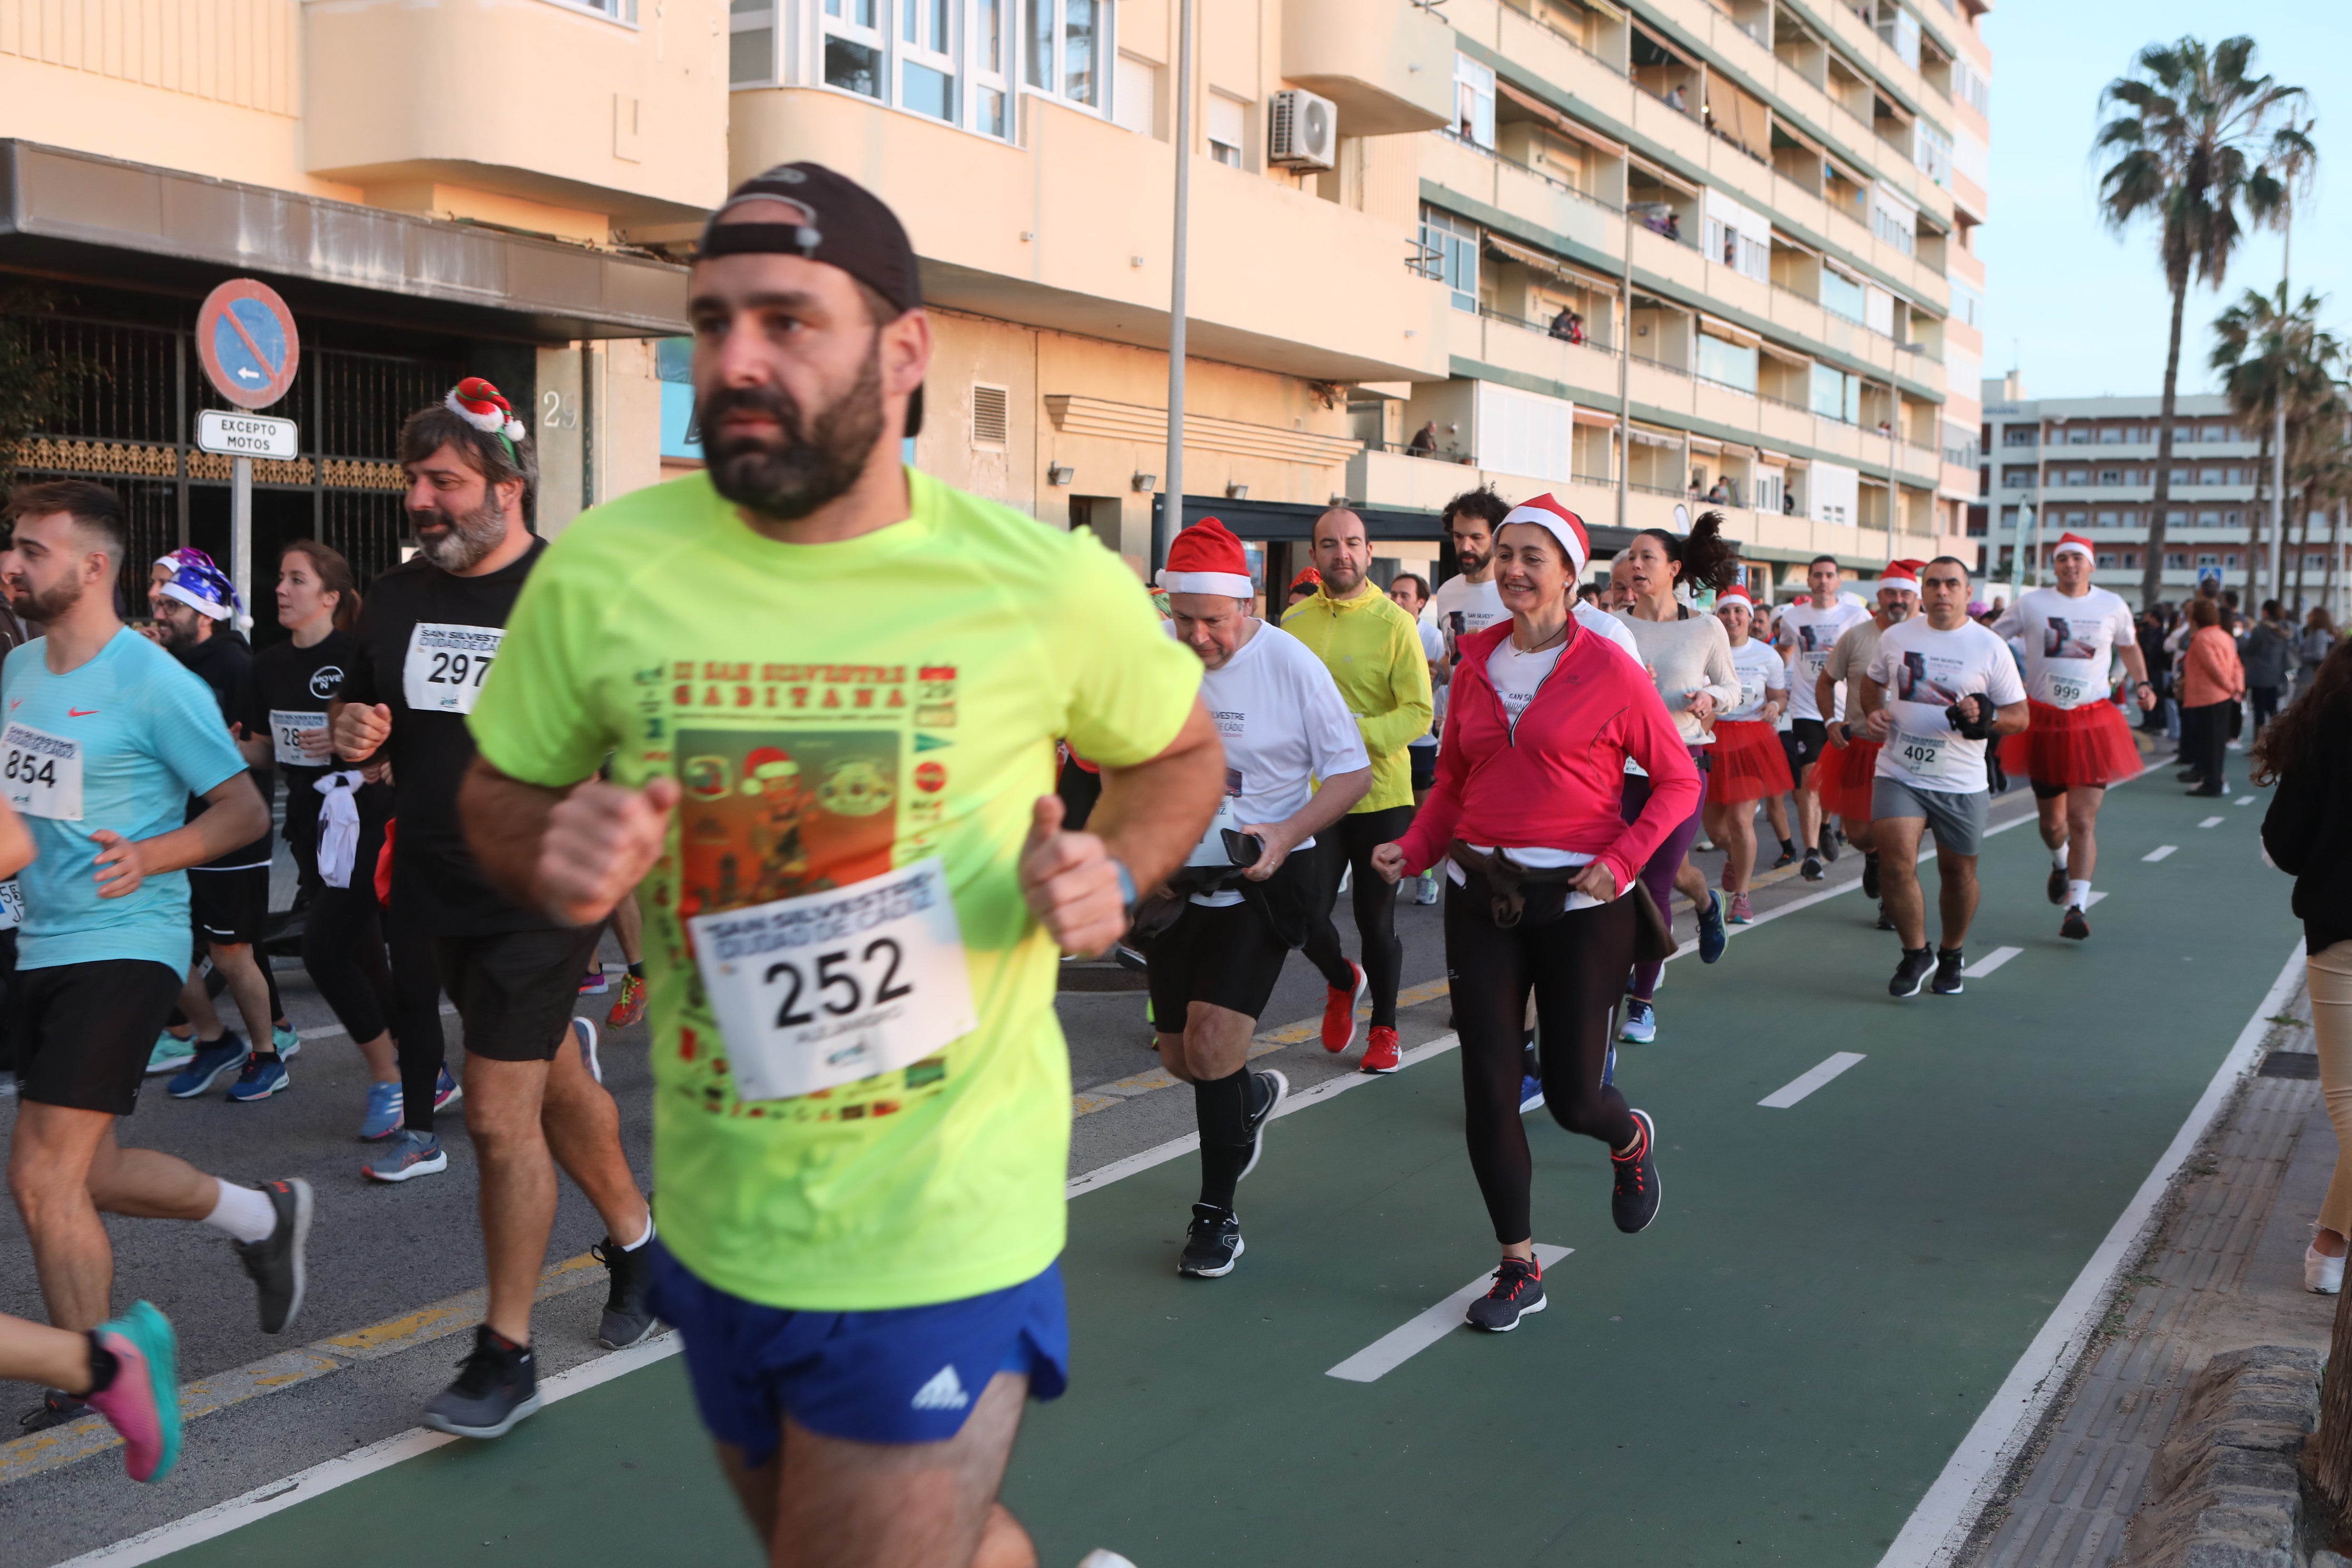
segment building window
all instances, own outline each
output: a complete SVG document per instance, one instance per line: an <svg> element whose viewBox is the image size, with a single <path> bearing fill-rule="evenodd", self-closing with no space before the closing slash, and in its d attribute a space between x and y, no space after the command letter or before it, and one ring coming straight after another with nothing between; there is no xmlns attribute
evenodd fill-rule
<svg viewBox="0 0 2352 1568"><path fill-rule="evenodd" d="M2126 569L2137 569L2139 564L2137 552L2123 552L2122 559L2122 566Z"/></svg>
<svg viewBox="0 0 2352 1568"><path fill-rule="evenodd" d="M958 121L958 94L951 0L900 0L899 106L951 123Z"/></svg>
<svg viewBox="0 0 2352 1568"><path fill-rule="evenodd" d="M555 2L588 11L632 25L638 21L636 0L557 0Z"/></svg>
<svg viewBox="0 0 2352 1568"><path fill-rule="evenodd" d="M773 0L730 0L729 53L730 86L771 86L775 80L776 12Z"/></svg>
<svg viewBox="0 0 2352 1568"><path fill-rule="evenodd" d="M2003 447L2031 447L2036 445L2036 430L2034 426L2026 425L2011 425L2004 426L2002 443Z"/></svg>
<svg viewBox="0 0 2352 1568"><path fill-rule="evenodd" d="M1988 79L1964 58L1956 58L1952 62L1950 72L1953 98L1970 105L1981 115L1989 116L1989 100L1990 88Z"/></svg>
<svg viewBox="0 0 2352 1568"><path fill-rule="evenodd" d="M2185 570L2189 564L2189 556L2184 552L2167 552L2165 559L2165 569L2169 570Z"/></svg>
<svg viewBox="0 0 2352 1568"><path fill-rule="evenodd" d="M2305 553L2305 565L2306 571L2324 572L2327 565L2327 556L2323 553Z"/></svg>
<svg viewBox="0 0 2352 1568"><path fill-rule="evenodd" d="M1491 149L1495 146L1496 76L1491 68L1457 52L1454 77L1454 131L1461 138L1483 148Z"/></svg>
<svg viewBox="0 0 2352 1568"><path fill-rule="evenodd" d="M823 79L826 85L876 100L882 96L883 35L878 14L885 0L825 0L823 31Z"/></svg>
<svg viewBox="0 0 2352 1568"><path fill-rule="evenodd" d="M2196 564L2200 567L2221 565L2220 555L2216 552L2201 552L2196 555Z"/></svg>
<svg viewBox="0 0 2352 1568"><path fill-rule="evenodd" d="M1479 239L1475 226L1437 209L1423 207L1420 235L1423 252L1436 277L1449 285L1454 308L1475 313L1478 308Z"/></svg>
<svg viewBox="0 0 2352 1568"><path fill-rule="evenodd" d="M1244 163L1243 149L1245 144L1246 112L1244 105L1233 99L1213 92L1205 100L1206 139L1209 156L1213 161L1233 168L1242 168Z"/></svg>
<svg viewBox="0 0 2352 1568"><path fill-rule="evenodd" d="M1817 363L1811 367L1811 408L1816 414L1851 425L1860 425L1859 401L1861 384L1857 378Z"/></svg>
<svg viewBox="0 0 2352 1568"><path fill-rule="evenodd" d="M1013 45L1007 12L1013 0L821 0L819 79L825 85L1003 140L1013 133L1009 98ZM730 0L730 84L740 88L776 82L777 0Z"/></svg>
<svg viewBox="0 0 2352 1568"><path fill-rule="evenodd" d="M1915 164L1938 186L1948 185L1952 164L1952 142L1949 136L1923 119L1915 126L1914 147Z"/></svg>
<svg viewBox="0 0 2352 1568"><path fill-rule="evenodd" d="M2036 470L2031 467L2012 466L2003 468L2002 479L2003 488L2013 489L2036 488Z"/></svg>
<svg viewBox="0 0 2352 1568"><path fill-rule="evenodd" d="M1103 108L1104 61L1108 41L1108 5L1100 0L1024 0L1027 87L1069 102L1098 110Z"/></svg>
<svg viewBox="0 0 2352 1568"><path fill-rule="evenodd" d="M2098 474L2097 483L2102 486L2118 486L2123 482L2121 469L2101 469Z"/></svg>
<svg viewBox="0 0 2352 1568"><path fill-rule="evenodd" d="M2116 555L2112 552L2100 552L2095 557L2095 566L2100 569L2114 569L2117 563Z"/></svg>
<svg viewBox="0 0 2352 1568"><path fill-rule="evenodd" d="M1753 346L1741 346L1702 331L1697 340L1697 374L1702 378L1754 395L1758 390L1759 350Z"/></svg>
<svg viewBox="0 0 2352 1568"><path fill-rule="evenodd" d="M1820 301L1824 309L1857 324L1864 323L1866 315L1865 293L1863 284L1825 265L1820 271Z"/></svg>
<svg viewBox="0 0 2352 1568"><path fill-rule="evenodd" d="M2239 556L2237 552L2225 552L2222 563L2226 569L2236 569L2239 564Z"/></svg>

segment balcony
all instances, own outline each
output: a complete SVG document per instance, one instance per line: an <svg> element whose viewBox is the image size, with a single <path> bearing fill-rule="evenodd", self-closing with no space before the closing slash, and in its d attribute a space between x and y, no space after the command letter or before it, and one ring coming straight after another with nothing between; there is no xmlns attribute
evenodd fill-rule
<svg viewBox="0 0 2352 1568"><path fill-rule="evenodd" d="M1280 77L1331 100L1339 108L1339 133L1347 136L1382 135L1433 129L1453 121L1453 30L1440 16L1418 6L1398 4L1367 6L1350 0L1287 0L1283 8Z"/></svg>

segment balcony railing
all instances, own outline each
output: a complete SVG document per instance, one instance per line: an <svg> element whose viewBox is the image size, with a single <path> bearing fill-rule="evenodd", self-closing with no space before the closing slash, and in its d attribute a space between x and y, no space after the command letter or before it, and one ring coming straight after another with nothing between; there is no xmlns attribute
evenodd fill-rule
<svg viewBox="0 0 2352 1568"><path fill-rule="evenodd" d="M1528 0L1503 0L1505 6L1576 51L1599 63L1605 64L1579 40L1561 30L1546 16L1537 13Z"/></svg>
<svg viewBox="0 0 2352 1568"><path fill-rule="evenodd" d="M1482 303L1478 313L1482 318L1501 322L1568 344L1613 357L1616 352L1612 346L1593 341L1590 338L1570 339L1553 331L1549 323L1521 318Z"/></svg>
<svg viewBox="0 0 2352 1568"><path fill-rule="evenodd" d="M1530 175L1561 192L1609 213L1622 215L1623 208L1591 195L1556 176L1464 136L1456 128L1444 127L1434 133L1473 153Z"/></svg>

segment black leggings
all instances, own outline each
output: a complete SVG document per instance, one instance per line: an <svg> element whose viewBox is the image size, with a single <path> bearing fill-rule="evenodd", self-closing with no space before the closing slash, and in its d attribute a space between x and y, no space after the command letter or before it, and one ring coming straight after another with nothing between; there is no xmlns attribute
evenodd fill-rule
<svg viewBox="0 0 2352 1568"><path fill-rule="evenodd" d="M374 871L383 841L383 818L362 801L361 830L348 888L320 887L305 926L303 961L318 989L354 1043L376 1038L389 1027L395 1038L404 1097L404 1124L421 1132L434 1131L434 1098L445 1057L438 975L426 933L378 905Z"/></svg>
<svg viewBox="0 0 2352 1568"><path fill-rule="evenodd" d="M1601 1082L1616 1005L1634 949L1634 914L1629 897L1540 923L1499 929L1492 921L1489 888L1474 874L1465 886L1447 885L1444 911L1447 964L1462 1061L1468 1153L1499 1243L1510 1245L1530 1239L1531 1155L1520 1110L1525 1008L1532 987L1539 1027L1541 1077L1546 1105L1556 1122L1568 1131L1601 1139L1613 1151L1630 1144L1637 1131L1622 1092Z"/></svg>
<svg viewBox="0 0 2352 1568"><path fill-rule="evenodd" d="M1394 1028L1402 963L1402 941L1395 932L1393 917L1397 889L1370 867L1371 851L1380 845L1401 838L1412 824L1413 807L1402 805L1345 816L1316 836L1316 873L1319 879L1310 908L1307 940L1302 950L1332 988L1352 991L1354 983L1332 917L1343 872L1353 864L1352 905L1371 1003L1371 1026Z"/></svg>

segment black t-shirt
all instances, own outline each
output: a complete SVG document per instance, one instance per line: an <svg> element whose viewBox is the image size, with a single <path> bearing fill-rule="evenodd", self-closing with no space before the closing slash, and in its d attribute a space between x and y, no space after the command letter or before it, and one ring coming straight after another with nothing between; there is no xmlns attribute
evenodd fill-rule
<svg viewBox="0 0 2352 1568"><path fill-rule="evenodd" d="M331 700L340 696L347 675L358 661L359 645L351 633L332 629L320 642L306 649L288 639L254 655L250 666L247 700L241 717L247 737L269 741L273 762L278 752L273 713L326 715ZM322 801L314 785L331 768L278 762L277 770L286 781L287 795L284 833L289 844L315 844L317 817Z"/></svg>
<svg viewBox="0 0 2352 1568"><path fill-rule="evenodd" d="M464 838L457 795L477 751L465 717L496 654L496 641L529 574L546 548L536 539L526 555L498 572L479 577L453 576L419 556L377 577L369 588L356 637L360 651L340 693L344 701L387 706L392 713L391 734L383 752L392 764L397 828L394 838L394 898L436 934L474 935L550 928L551 921L509 901L488 886ZM436 707L412 706L411 692Z"/></svg>
<svg viewBox="0 0 2352 1568"><path fill-rule="evenodd" d="M243 720L250 703L251 649L241 636L227 628L219 626L209 638L186 650L173 650L184 665L211 688L222 713L224 725ZM269 865L274 854L268 833L253 843L226 853L199 869L225 869ZM209 806L201 797L190 796L186 819L192 822ZM271 783L268 773L253 769L255 783L268 801Z"/></svg>

